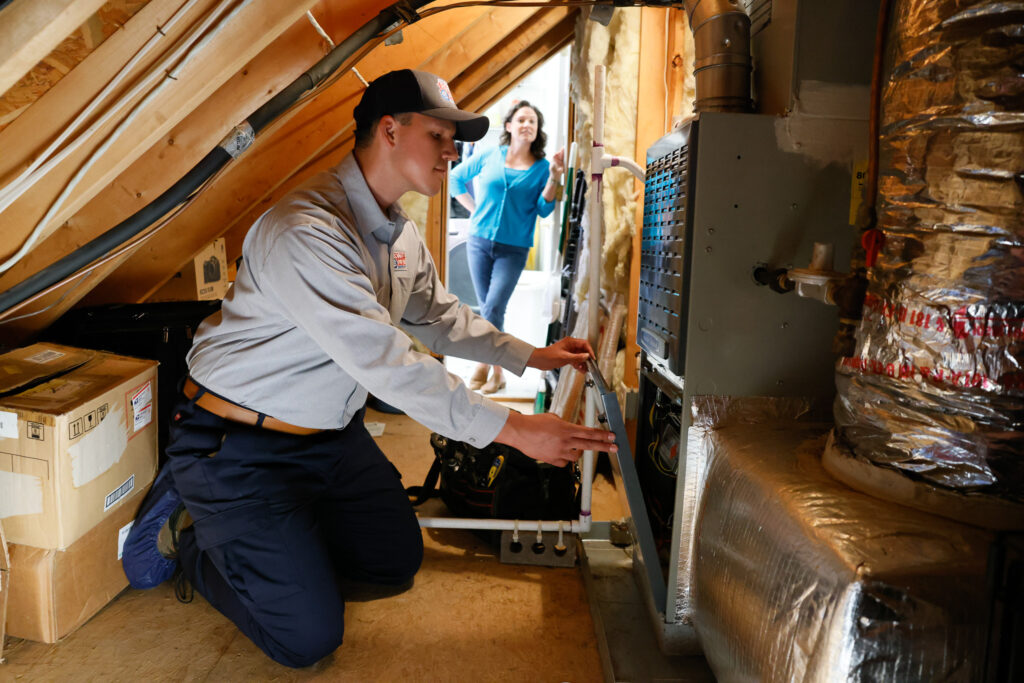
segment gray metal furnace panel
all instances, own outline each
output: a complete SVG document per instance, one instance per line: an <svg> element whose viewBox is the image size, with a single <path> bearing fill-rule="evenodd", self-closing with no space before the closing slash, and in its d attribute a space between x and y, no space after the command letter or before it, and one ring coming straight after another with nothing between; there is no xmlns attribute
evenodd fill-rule
<svg viewBox="0 0 1024 683"><path fill-rule="evenodd" d="M773 267L805 267L810 261L814 242L834 243L837 269L846 271L854 234L850 224L851 168L834 165L822 168L802 155L780 151L775 136L775 118L757 115L705 113L701 116L695 180L685 366L684 374L688 395L769 396L822 396L834 393L832 341L838 321L836 308L798 297L795 293L779 294L755 283L751 273L760 263Z"/></svg>

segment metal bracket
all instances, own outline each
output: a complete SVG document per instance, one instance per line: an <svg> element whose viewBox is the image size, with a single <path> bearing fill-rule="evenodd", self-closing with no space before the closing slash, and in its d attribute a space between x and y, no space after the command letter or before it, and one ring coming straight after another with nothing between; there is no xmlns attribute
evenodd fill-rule
<svg viewBox="0 0 1024 683"><path fill-rule="evenodd" d="M574 567L577 559L577 534L563 533L562 545L558 544L559 536L558 532L542 532L539 542L537 531L524 528L518 532L518 541L513 540L515 531L502 531L500 550L500 562L508 564L513 564L554 567Z"/></svg>
<svg viewBox="0 0 1024 683"><path fill-rule="evenodd" d="M630 530L636 540L636 557L642 566L643 576L649 586L654 605L664 609L667 591L652 530L638 477L630 444L616 395L607 385L595 360L588 359L588 387L597 394L599 410L598 422L615 433L618 450L614 455L613 461L623 482L630 513Z"/></svg>

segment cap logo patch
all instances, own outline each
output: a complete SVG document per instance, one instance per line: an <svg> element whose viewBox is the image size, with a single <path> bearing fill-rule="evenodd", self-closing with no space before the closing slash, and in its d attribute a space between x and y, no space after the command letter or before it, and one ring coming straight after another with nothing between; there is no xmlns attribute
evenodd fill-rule
<svg viewBox="0 0 1024 683"><path fill-rule="evenodd" d="M405 251L397 251L397 250L392 253L393 263L393 271L403 271L407 270L406 254Z"/></svg>
<svg viewBox="0 0 1024 683"><path fill-rule="evenodd" d="M442 98L443 99L453 105L455 105L454 99L447 83L442 78L437 78L437 84L439 93Z"/></svg>

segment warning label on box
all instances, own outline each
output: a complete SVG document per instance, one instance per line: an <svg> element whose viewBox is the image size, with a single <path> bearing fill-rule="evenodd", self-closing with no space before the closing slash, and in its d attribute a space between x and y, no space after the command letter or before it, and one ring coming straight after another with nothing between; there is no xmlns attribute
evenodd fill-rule
<svg viewBox="0 0 1024 683"><path fill-rule="evenodd" d="M137 432L151 422L153 417L153 408L152 404L153 400L151 381L148 381L135 391L131 397L131 402L133 414L133 431Z"/></svg>

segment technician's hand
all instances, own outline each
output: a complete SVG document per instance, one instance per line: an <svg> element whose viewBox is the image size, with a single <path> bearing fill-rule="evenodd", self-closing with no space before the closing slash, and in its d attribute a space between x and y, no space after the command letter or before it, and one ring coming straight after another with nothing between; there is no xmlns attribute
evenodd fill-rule
<svg viewBox="0 0 1024 683"><path fill-rule="evenodd" d="M594 357L594 353L588 341L582 339L566 337L549 346L535 349L527 362L527 366L539 369L543 371L554 369L567 365L571 365L580 372L587 372L587 359Z"/></svg>
<svg viewBox="0 0 1024 683"><path fill-rule="evenodd" d="M577 460L585 450L616 452L615 438L613 432L569 423L550 413L530 415L524 415L511 410L508 419L495 440L518 449L531 458L560 467Z"/></svg>

